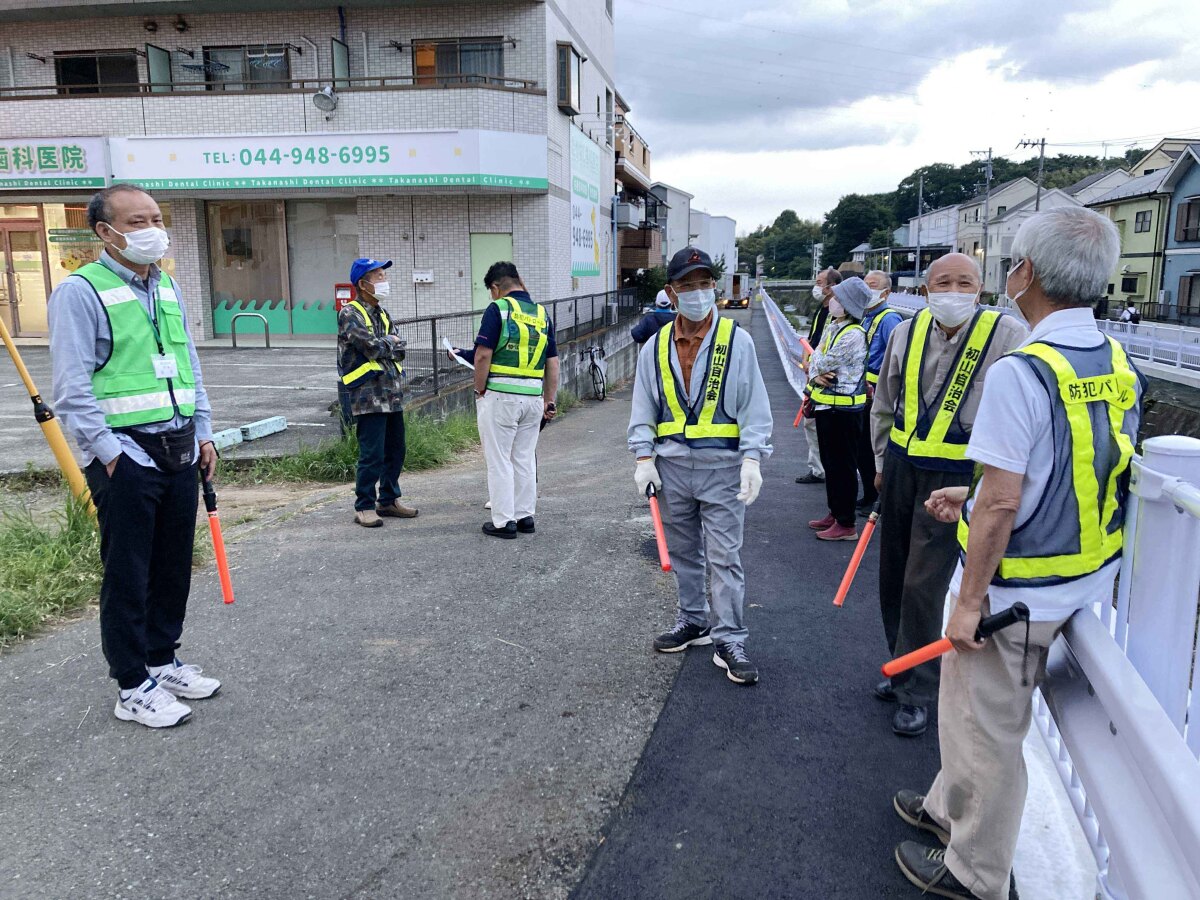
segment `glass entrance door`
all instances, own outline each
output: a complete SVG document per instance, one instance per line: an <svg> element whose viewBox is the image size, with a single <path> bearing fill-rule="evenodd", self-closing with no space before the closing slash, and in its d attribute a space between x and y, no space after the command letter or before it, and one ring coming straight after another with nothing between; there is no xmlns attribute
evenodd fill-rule
<svg viewBox="0 0 1200 900"><path fill-rule="evenodd" d="M3 260L3 293L0 297L0 303L7 299L8 313L5 320L13 333L27 336L36 335L43 336L48 333L48 317L47 308L49 289L45 263L46 257L40 224L26 224L0 223L0 256Z"/></svg>

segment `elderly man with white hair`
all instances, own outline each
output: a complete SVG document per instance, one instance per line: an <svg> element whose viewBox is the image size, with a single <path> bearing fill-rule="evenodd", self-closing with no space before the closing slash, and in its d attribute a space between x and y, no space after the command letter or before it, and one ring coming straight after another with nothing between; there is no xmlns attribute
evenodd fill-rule
<svg viewBox="0 0 1200 900"><path fill-rule="evenodd" d="M866 375L867 383L867 398L863 413L863 424L857 449L857 465L862 484L862 494L856 503L859 515L869 515L880 496L875 486L876 465L872 439L871 418L874 394L890 336L904 318L899 312L889 307L887 299L891 292L891 277L883 270L872 270L866 274L864 280L871 293L871 299L867 306L861 323L866 333L868 352Z"/></svg>
<svg viewBox="0 0 1200 900"><path fill-rule="evenodd" d="M966 487L934 491L926 506L940 521L957 522L961 556L950 585L951 617L945 633L956 649L942 666L939 735L942 768L927 795L900 790L893 807L907 823L938 836L946 850L907 840L894 853L903 874L925 892L940 896L1003 900L1009 896L1011 870L1027 789L1022 743L1030 725L1032 692L1043 678L1049 647L1073 613L1096 601L1110 602L1122 548L1124 509L1145 384L1118 343L1097 331L1092 307L1104 294L1119 254L1119 235L1112 221L1086 208L1066 207L1039 212L1026 221L1015 236L1006 293L1033 330L1026 341L990 370L966 455L983 469L969 501ZM1029 627L1015 626L980 642L974 639L981 617L1008 609L1020 601L1029 609Z"/></svg>

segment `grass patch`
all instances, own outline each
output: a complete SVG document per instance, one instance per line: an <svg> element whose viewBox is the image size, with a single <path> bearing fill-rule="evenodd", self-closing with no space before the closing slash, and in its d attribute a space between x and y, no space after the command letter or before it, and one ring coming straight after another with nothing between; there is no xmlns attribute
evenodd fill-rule
<svg viewBox="0 0 1200 900"><path fill-rule="evenodd" d="M86 508L78 499L68 496L66 508L46 525L36 524L29 513L8 513L0 518L0 624L0 645L23 638L35 631L48 619L81 609L97 597L102 577L97 528Z"/></svg>
<svg viewBox="0 0 1200 900"><path fill-rule="evenodd" d="M9 491L26 493L45 488L59 487L64 484L61 473L57 468L47 469L40 469L35 467L32 462L27 462L24 472L11 473L0 476L0 486Z"/></svg>
<svg viewBox="0 0 1200 900"><path fill-rule="evenodd" d="M311 447L303 447L298 453L281 457L260 459L247 469L223 472L223 477L228 481L257 484L275 482L313 482L346 483L354 480L359 450L354 433L342 438L327 440ZM474 415L459 411L442 420L422 415L406 416L406 471L424 471L444 465L465 449L478 445L479 438Z"/></svg>
<svg viewBox="0 0 1200 900"><path fill-rule="evenodd" d="M556 399L557 409L557 415L561 416L580 404L579 398L573 391L563 389L559 391Z"/></svg>

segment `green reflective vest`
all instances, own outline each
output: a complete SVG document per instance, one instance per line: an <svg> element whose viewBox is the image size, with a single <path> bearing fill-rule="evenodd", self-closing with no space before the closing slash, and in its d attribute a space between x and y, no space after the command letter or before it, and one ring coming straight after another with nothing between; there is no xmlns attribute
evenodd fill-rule
<svg viewBox="0 0 1200 900"><path fill-rule="evenodd" d="M1049 391L1051 404L1051 435L1055 454L1051 477L1030 519L1014 528L992 584L1013 587L1038 587L1062 583L1093 573L1121 555L1123 543L1124 504L1134 446L1126 431L1136 432L1142 386L1119 343L1109 338L1100 347L1079 349L1038 342L1012 351L1032 367ZM969 535L969 518L965 511L957 529L960 551L965 560Z"/></svg>
<svg viewBox="0 0 1200 900"><path fill-rule="evenodd" d="M501 315L502 323L499 343L494 351L488 375L487 390L536 396L542 394L549 334L549 323L545 309L541 305L511 297L502 297L495 301Z"/></svg>
<svg viewBox="0 0 1200 900"><path fill-rule="evenodd" d="M361 362L341 376L343 384L349 388L357 387L367 380L376 377L384 371L384 366L378 361L369 359L361 353L354 359ZM366 308L358 299L346 304L354 309L361 315L368 330L373 332L372 320ZM391 334L391 321L383 307L377 307L383 324L383 335L375 335L381 337ZM397 374L401 373L403 369L398 360L395 364L397 369Z"/></svg>
<svg viewBox="0 0 1200 900"><path fill-rule="evenodd" d="M195 413L195 380L181 306L172 280L166 272L160 271L158 284L153 288L154 322L128 283L98 261L83 266L74 273L88 282L95 291L107 317L112 335L112 346L108 359L92 374L92 389L110 428L123 428L170 421L177 414L190 418ZM174 357L178 375L171 378L159 378L155 371L154 360L158 356Z"/></svg>
<svg viewBox="0 0 1200 900"><path fill-rule="evenodd" d="M842 409L852 409L864 407L866 400L866 381L865 372L866 358L864 358L864 376L850 394L838 392L836 387L827 388L814 384L809 388L809 395L815 403ZM824 334L820 351L826 354L848 334L855 331L863 334L865 339L865 332L861 325L852 322L844 327L830 340L832 329L829 325Z"/></svg>
<svg viewBox="0 0 1200 900"><path fill-rule="evenodd" d="M923 467L949 471L971 471L973 464L965 457L970 431L960 421L959 412L968 394L974 387L976 370L987 352L1000 316L996 311L976 310L947 378L928 408L922 409L921 375L924 356L935 327L932 314L925 308L914 318L903 360L901 388L896 399L890 442L893 448Z"/></svg>
<svg viewBox="0 0 1200 900"><path fill-rule="evenodd" d="M658 383L659 409L655 441L671 440L684 443L696 449L708 448L739 449L740 431L737 421L726 414L724 406L727 374L736 324L731 318L718 318L715 323L715 332L709 347L703 398L699 413L690 403L687 386L682 384L682 378L677 378L671 362L671 349L674 342L675 322L660 329L656 337L656 370Z"/></svg>

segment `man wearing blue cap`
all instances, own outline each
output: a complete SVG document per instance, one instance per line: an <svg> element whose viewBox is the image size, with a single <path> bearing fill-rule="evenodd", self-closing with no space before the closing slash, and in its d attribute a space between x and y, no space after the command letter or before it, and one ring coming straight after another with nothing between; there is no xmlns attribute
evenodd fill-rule
<svg viewBox="0 0 1200 900"><path fill-rule="evenodd" d="M378 303L389 295L390 287L386 273L392 262L360 257L351 265L350 278L358 296L340 311L338 321L338 372L342 388L347 393L359 443L354 522L365 527L380 527L383 523L381 517L414 518L419 511L400 503L399 479L405 456L405 435L400 361L404 359L406 342L394 333L390 317Z"/></svg>

